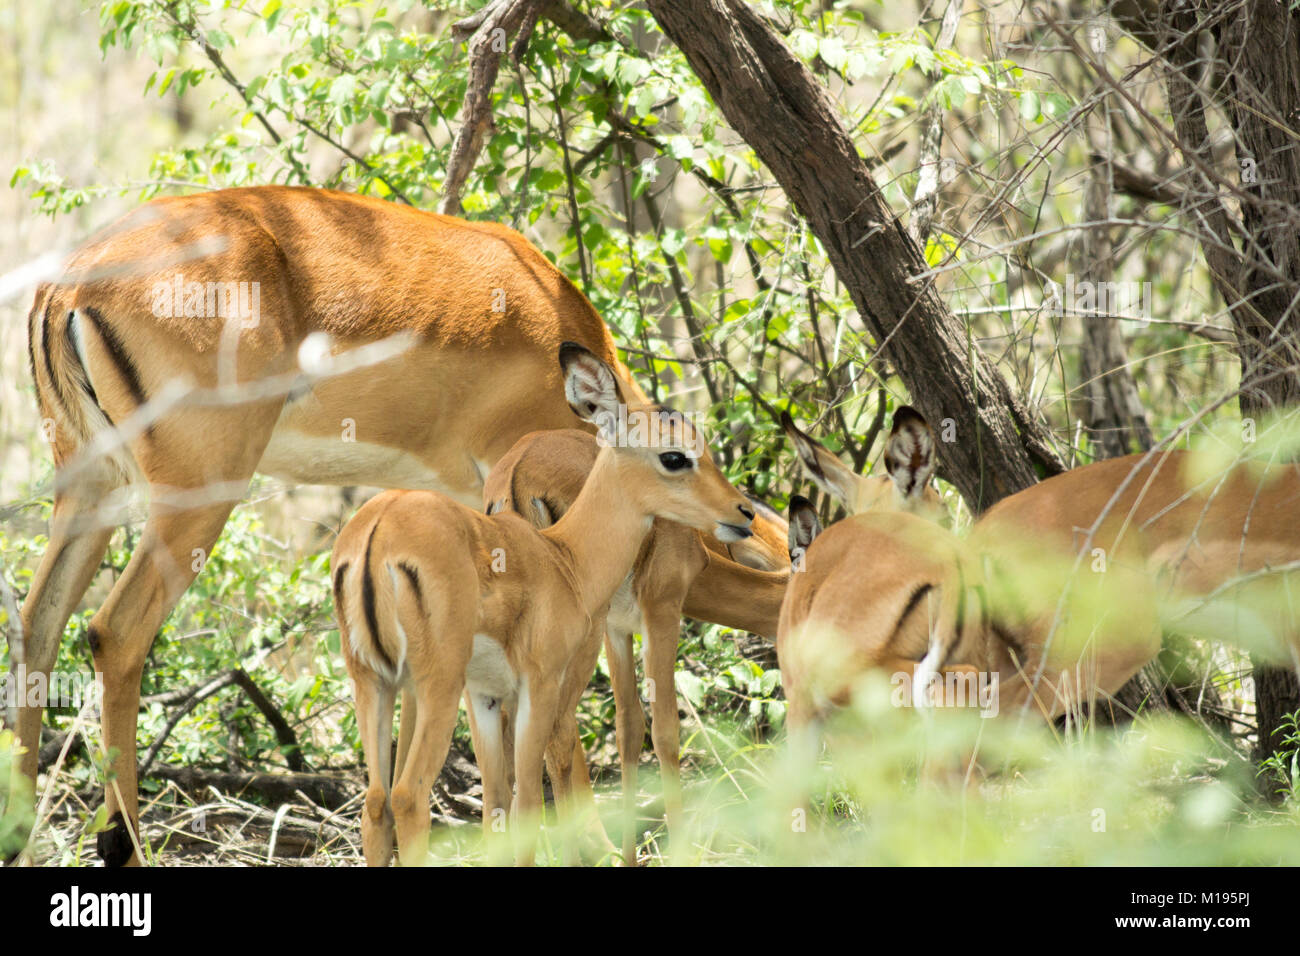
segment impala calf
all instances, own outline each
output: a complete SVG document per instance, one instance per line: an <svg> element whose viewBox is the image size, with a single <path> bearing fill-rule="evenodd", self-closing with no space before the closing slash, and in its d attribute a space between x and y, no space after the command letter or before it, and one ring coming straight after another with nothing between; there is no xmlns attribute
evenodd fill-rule
<svg viewBox="0 0 1300 956"><path fill-rule="evenodd" d="M1300 561L1300 467L1247 461L1205 471L1189 451L1164 451L1097 462L1053 477L1000 501L972 526L967 550L973 562L966 587L981 587L990 605L986 633L976 645L965 645L949 633L937 633L931 661L965 661L1002 674L1004 711L1027 705L1048 720L1061 714L1072 698L1113 694L1160 651L1161 622L1180 608L1231 592L1239 579L1252 582L1247 617L1264 621L1269 637L1252 648L1300 669L1300 622L1287 594L1296 584L1295 562ZM1091 642L1069 605L1077 592L1099 636ZM1216 633L1218 626L1202 636L1238 642L1237 633ZM1073 675L1082 659L1084 685Z"/></svg>
<svg viewBox="0 0 1300 956"><path fill-rule="evenodd" d="M852 516L822 531L811 503L800 495L792 497L789 511L791 556L800 570L792 575L781 609L777 649L788 706L787 720L792 736L821 721L832 708L847 705L854 683L869 669L914 676L937 628L961 632L973 626L965 609L941 600L944 586L959 563L958 538L938 525L908 512L878 511Z"/></svg>
<svg viewBox="0 0 1300 956"><path fill-rule="evenodd" d="M656 516L709 531L725 543L750 537L751 504L725 480L711 460L701 438L684 418L628 396L611 367L581 346L566 342L559 350L567 400L578 415L603 430L624 407L650 421L653 445L603 447L573 507L552 526L538 531L512 512L484 515L434 492L386 492L369 501L345 527L333 551L334 584L345 660L356 687L357 714L370 778L362 824L366 862L380 866L390 859L395 826L401 861L420 862L427 852L428 794L448 750L462 689L468 689L478 734L477 758L483 777L485 826L508 797L499 707L514 714L516 790L510 812L518 864L531 863L541 801L543 756L558 727L570 721L599 653L599 634L593 626L632 567ZM404 687L417 700L416 714L404 758L390 792L389 746L395 694ZM567 780L563 772L553 783L567 801Z"/></svg>
<svg viewBox="0 0 1300 956"><path fill-rule="evenodd" d="M681 617L685 615L774 638L788 571L761 570L781 543L772 540L760 541L780 519L774 515L770 526L755 526L755 536L727 545L677 522L656 518L638 553L632 571L615 591L605 620L601 623L616 705L616 739L620 758L626 817L622 846L625 863L635 864L636 831L632 825L637 789L637 772L645 731L645 721L637 688L632 635L642 633L647 696L652 715L651 734L662 777L669 835L680 831L681 804L679 776L680 730L674 676ZM568 512L579 495L601 451L595 436L576 430L553 430L525 435L498 463L485 482L484 497L490 515L509 508L539 527L548 527ZM578 748L572 761L572 793L590 792L584 755ZM755 502L756 513L766 507Z"/></svg>
<svg viewBox="0 0 1300 956"><path fill-rule="evenodd" d="M791 499L789 514L789 548L795 572L782 604L777 645L791 734L800 732L833 706L846 704L851 686L864 670L878 668L912 673L923 654L939 611L939 585L955 555L955 538L939 526L948 514L931 482L935 469L935 441L928 423L914 408L902 406L895 413L884 457L888 477L867 477L856 474L782 415L782 425L814 483L845 504L853 516L832 526L824 535L810 502L798 494ZM895 544L900 538L911 545L904 549Z"/></svg>

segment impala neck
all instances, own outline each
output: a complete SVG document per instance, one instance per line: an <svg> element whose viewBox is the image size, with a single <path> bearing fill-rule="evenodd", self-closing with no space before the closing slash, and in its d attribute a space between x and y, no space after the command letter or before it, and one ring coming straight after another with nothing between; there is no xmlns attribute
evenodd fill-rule
<svg viewBox="0 0 1300 956"><path fill-rule="evenodd" d="M654 516L643 507L635 504L624 488L615 449L602 448L575 502L557 523L541 532L565 548L572 559L575 583L587 615L593 615L604 606L631 571Z"/></svg>

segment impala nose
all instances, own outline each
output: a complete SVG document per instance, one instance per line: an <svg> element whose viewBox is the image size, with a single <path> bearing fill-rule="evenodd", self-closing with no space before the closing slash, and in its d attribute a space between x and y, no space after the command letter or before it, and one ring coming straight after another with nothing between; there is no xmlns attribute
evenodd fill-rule
<svg viewBox="0 0 1300 956"><path fill-rule="evenodd" d="M754 515L753 510L744 505L737 505L737 508L748 521L752 522Z"/></svg>

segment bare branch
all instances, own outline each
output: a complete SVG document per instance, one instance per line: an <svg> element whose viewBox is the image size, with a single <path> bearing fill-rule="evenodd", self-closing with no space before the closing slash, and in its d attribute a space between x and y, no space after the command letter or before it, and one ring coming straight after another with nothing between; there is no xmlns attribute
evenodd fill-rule
<svg viewBox="0 0 1300 956"><path fill-rule="evenodd" d="M929 75L933 85L932 99L925 112L919 159L919 176L913 202L913 217L909 230L915 241L923 247L929 235L933 217L936 210L940 183L939 170L943 130L942 126L943 108L941 99L938 95L938 83L942 76L942 71L937 62ZM949 0L934 47L936 52L951 48L954 42L962 8L962 0Z"/></svg>

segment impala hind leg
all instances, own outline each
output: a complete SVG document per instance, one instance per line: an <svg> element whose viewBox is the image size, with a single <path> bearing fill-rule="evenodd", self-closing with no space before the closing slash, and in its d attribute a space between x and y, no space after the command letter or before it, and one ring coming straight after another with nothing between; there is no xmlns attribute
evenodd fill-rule
<svg viewBox="0 0 1300 956"><path fill-rule="evenodd" d="M580 835L579 853L583 861L594 864L620 852L610 839L597 810L587 762L575 718L571 724L571 729L558 732L557 737L571 741L571 756L568 762L566 795L576 830ZM551 752L565 746L560 739L554 738L548 751L547 768L553 779L564 772L559 767L564 763L563 757L552 760Z"/></svg>
<svg viewBox="0 0 1300 956"><path fill-rule="evenodd" d="M104 747L115 756L108 765L106 805L111 828L99 834L96 848L108 866L138 863L127 826L136 827L138 819L136 737L141 680L145 661L155 636L169 612L201 568L200 556L209 554L234 504L228 501L185 511L152 509L132 557L105 602L90 622L89 637L96 670L103 683L102 724Z"/></svg>
<svg viewBox="0 0 1300 956"><path fill-rule="evenodd" d="M392 744L391 739L396 689L380 681L372 672L354 677L357 722L366 762L368 782L361 824L363 849L366 865L374 867L387 866L391 859L394 845L394 820L390 801Z"/></svg>
<svg viewBox="0 0 1300 956"><path fill-rule="evenodd" d="M538 680L538 686L532 687L525 683L520 691L515 736L516 789L511 814L511 829L515 842L516 865L531 866L535 861L536 843L543 803L542 772L546 750L555 726L561 690L552 683Z"/></svg>
<svg viewBox="0 0 1300 956"><path fill-rule="evenodd" d="M20 613L24 640L23 664L28 677L38 673L45 677L44 686L51 687L49 676L55 665L65 625L93 579L109 543L115 524L124 518L124 514L96 512L106 496L119 488L120 482L107 467L88 470L65 490L56 493L46 549ZM19 694L16 708L17 736L26 750L14 768L15 776L21 774L34 784L37 778L39 742L44 706L26 706L26 695ZM14 635L10 634L11 667L17 665Z"/></svg>
<svg viewBox="0 0 1300 956"><path fill-rule="evenodd" d="M464 664L459 667L434 666L431 673L413 676L418 703L408 754L391 792L391 805L395 824L400 864L405 865L421 865L427 860L430 823L429 799L433 784L446 759L458 716L458 703L463 687Z"/></svg>
<svg viewBox="0 0 1300 956"><path fill-rule="evenodd" d="M507 761L509 752L505 735L501 700L468 690L466 695L471 733L475 756L482 779L483 793L482 826L490 863L500 863L506 845L502 837L506 830L506 820L511 798L511 782Z"/></svg>
<svg viewBox="0 0 1300 956"><path fill-rule="evenodd" d="M396 754L393 773L389 785L399 777L409 752L410 740L413 730L418 707L417 698L409 684L403 687L401 697L401 706Z"/></svg>
<svg viewBox="0 0 1300 956"><path fill-rule="evenodd" d="M606 654L615 701L616 741L620 759L623 805L622 854L625 865L636 866L638 770L645 732L645 718L637 691L636 670L631 631L608 630L605 639Z"/></svg>
<svg viewBox="0 0 1300 956"><path fill-rule="evenodd" d="M574 790L572 777L574 769L574 751L579 742L576 720L572 713L565 714L565 708L561 705L559 716L545 751L545 763L547 775L551 782L560 834L563 842L561 849L563 861L566 866L577 866L581 858L578 821L573 802Z"/></svg>

